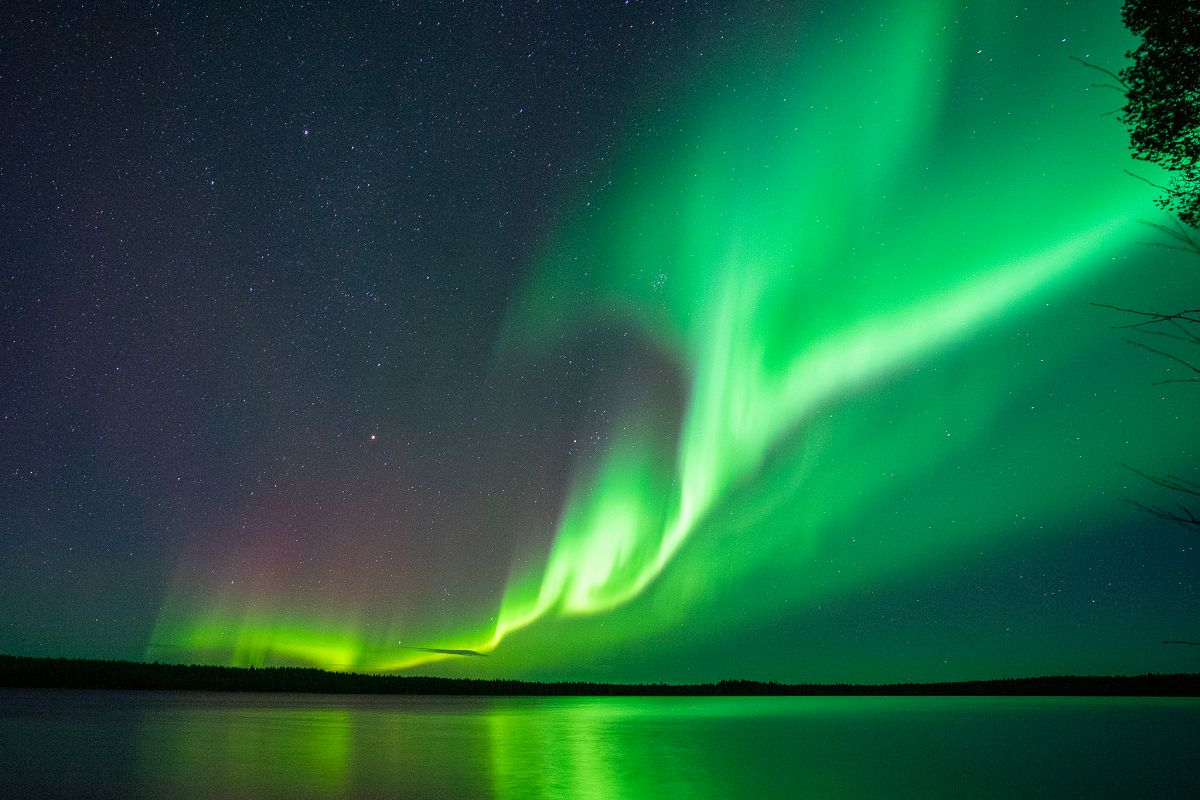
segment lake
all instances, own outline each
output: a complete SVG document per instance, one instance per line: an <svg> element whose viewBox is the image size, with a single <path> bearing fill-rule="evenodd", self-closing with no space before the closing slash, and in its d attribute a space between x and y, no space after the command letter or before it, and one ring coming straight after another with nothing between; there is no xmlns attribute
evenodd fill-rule
<svg viewBox="0 0 1200 800"><path fill-rule="evenodd" d="M1200 798L1200 699L903 697L692 698L499 698L0 690L0 794L5 797L172 798L739 798Z"/></svg>

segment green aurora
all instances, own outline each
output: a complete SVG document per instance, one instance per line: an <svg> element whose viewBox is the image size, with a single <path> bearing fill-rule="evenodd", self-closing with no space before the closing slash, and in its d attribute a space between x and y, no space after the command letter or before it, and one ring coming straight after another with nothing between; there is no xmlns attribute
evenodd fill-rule
<svg viewBox="0 0 1200 800"><path fill-rule="evenodd" d="M1194 396L1150 385L1167 366L1141 356L1107 328L1121 321L1088 302L1164 308L1197 287L1177 257L1144 247L1154 190L1122 172L1133 168L1120 124L1102 116L1121 102L1068 56L1116 66L1130 42L1111 3L1028 10L1010 2L963 9L946 2L874 3L869 10L792 12L766 34L750 20L732 40L693 55L693 68L629 109L628 140L587 189L564 201L520 295L509 309L496 363L530 362L578 351L597 339L624 342L632 366L598 443L580 449L556 530L539 534L490 606L467 602L452 615L394 612L385 601L328 607L303 596L204 585L181 569L159 616L146 657L246 665L300 663L335 669L475 675L678 678L739 676L805 679L836 677L830 634L809 632L813 610L892 585L953 572L958 561L1050 540L1069 531L1145 524L1124 500L1142 490L1116 462L1184 472L1196 459L1180 443L1200 441ZM1006 661L1002 644L954 667L962 677L990 671L1040 671L1034 655ZM743 661L730 652L695 667L672 666L673 654L747 649L785 627L789 643ZM922 664L917 644L890 663L893 675L943 678ZM867 635L846 640L843 659L865 658ZM463 658L422 648L476 650L489 658ZM882 620L873 647L891 642Z"/></svg>

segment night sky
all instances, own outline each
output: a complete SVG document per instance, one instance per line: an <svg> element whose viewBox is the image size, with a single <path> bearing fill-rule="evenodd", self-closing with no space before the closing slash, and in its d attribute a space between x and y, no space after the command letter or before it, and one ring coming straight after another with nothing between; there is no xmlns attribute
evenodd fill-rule
<svg viewBox="0 0 1200 800"><path fill-rule="evenodd" d="M1121 341L1126 316L1092 302L1159 311L1195 307L1200 271L1194 256L1154 247L1155 189L1123 172L1160 177L1129 158L1119 95L1070 56L1118 70L1132 45L1116 3L898 2L701 2L248 4L16 3L5 7L0 57L0 653L506 677L635 681L886 681L1200 670L1198 649L1161 642L1200 637L1200 538L1134 506L1174 499L1126 468L1200 481L1200 395L1169 361Z"/></svg>

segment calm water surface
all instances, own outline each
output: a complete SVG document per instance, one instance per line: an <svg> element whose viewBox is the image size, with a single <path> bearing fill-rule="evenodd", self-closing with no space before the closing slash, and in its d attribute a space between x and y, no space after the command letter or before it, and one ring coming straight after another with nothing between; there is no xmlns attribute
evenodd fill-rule
<svg viewBox="0 0 1200 800"><path fill-rule="evenodd" d="M0 797L281 798L755 798L1193 798L1200 797L1200 699L971 698L463 698L0 690Z"/></svg>

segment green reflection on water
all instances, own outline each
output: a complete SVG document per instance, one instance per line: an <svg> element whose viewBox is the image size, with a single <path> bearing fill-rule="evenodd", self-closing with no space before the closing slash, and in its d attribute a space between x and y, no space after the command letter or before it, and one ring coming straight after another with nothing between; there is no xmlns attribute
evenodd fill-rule
<svg viewBox="0 0 1200 800"><path fill-rule="evenodd" d="M496 798L623 798L784 797L826 798L859 796L862 787L856 770L829 769L829 765L846 762L829 751L842 747L836 736L830 738L825 724L829 719L852 720L862 705L851 698L820 698L793 699L765 698L571 698L539 700L535 706L519 701L500 701L488 714L492 748L493 788ZM797 726L798 719L814 723L811 727ZM806 781L797 782L797 772L806 774Z"/></svg>
<svg viewBox="0 0 1200 800"><path fill-rule="evenodd" d="M1193 756L1200 743L1200 700L1130 698L497 698L183 695L115 695L120 702L93 710L88 758L97 796L221 798L360 798L652 798L739 797L759 798L1092 796L1194 797L1185 792L1200 785L1200 770ZM134 786L124 787L114 744L133 731L138 745ZM58 741L82 721L78 702L59 713ZM32 749L59 752L54 739L31 737Z"/></svg>
<svg viewBox="0 0 1200 800"><path fill-rule="evenodd" d="M636 780L639 775L645 780L651 776L635 769L634 781L624 780L627 771L619 753L612 752L615 746L624 744L611 728L628 710L628 704L618 699L607 703L584 703L563 714L533 714L515 705L502 705L491 710L488 719L492 742L493 786L496 798L511 798L565 796L569 793L580 798L592 798L645 795L649 787ZM621 748L628 750L635 762L641 759L628 748Z"/></svg>
<svg viewBox="0 0 1200 800"><path fill-rule="evenodd" d="M141 775L149 777L161 789L164 782L180 796L229 797L269 793L273 787L295 787L307 795L342 796L347 792L353 723L352 710L341 708L270 708L214 706L206 702L203 706L170 708L146 717L141 729Z"/></svg>
<svg viewBox="0 0 1200 800"><path fill-rule="evenodd" d="M340 696L182 695L166 706L149 708L138 718L138 796L210 798L260 797L275 798L320 797L489 797L488 729L486 701L469 699L344 697Z"/></svg>

